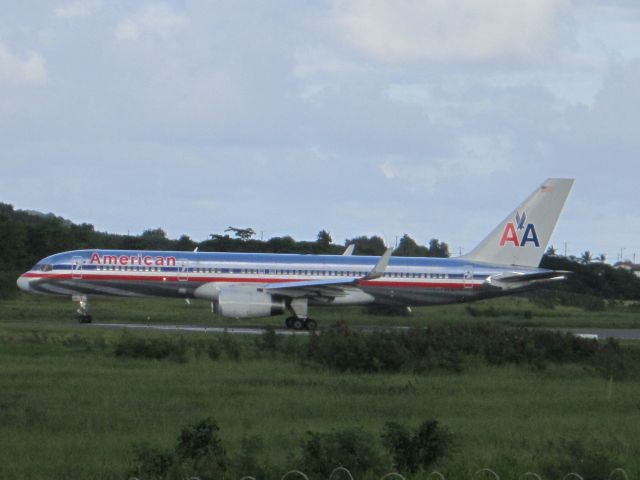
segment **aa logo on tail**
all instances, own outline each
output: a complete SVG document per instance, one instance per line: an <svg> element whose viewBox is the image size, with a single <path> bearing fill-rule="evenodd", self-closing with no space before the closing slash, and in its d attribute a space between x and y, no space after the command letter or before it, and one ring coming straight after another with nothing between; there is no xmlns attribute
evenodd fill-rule
<svg viewBox="0 0 640 480"><path fill-rule="evenodd" d="M502 247L508 244L512 244L516 247L524 247L529 242L533 243L536 247L540 246L537 234L533 223L528 223L525 227L526 219L526 213L516 212L515 225L513 221L506 224L499 244Z"/></svg>

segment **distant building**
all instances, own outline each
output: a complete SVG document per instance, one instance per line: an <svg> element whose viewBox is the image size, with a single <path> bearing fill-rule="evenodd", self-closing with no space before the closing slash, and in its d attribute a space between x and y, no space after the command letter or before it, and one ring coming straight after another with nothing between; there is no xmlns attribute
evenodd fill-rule
<svg viewBox="0 0 640 480"><path fill-rule="evenodd" d="M637 276L640 277L640 264L633 263L629 261L624 261L626 262L619 262L615 264L615 267L631 271L632 272Z"/></svg>

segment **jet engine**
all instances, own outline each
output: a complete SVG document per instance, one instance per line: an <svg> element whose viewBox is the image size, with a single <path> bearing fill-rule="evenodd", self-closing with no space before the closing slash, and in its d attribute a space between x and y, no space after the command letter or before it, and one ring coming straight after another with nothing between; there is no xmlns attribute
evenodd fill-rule
<svg viewBox="0 0 640 480"><path fill-rule="evenodd" d="M221 290L218 296L218 310L221 316L236 318L263 317L277 315L284 313L286 307L284 299L260 291L255 288L239 287L229 287Z"/></svg>

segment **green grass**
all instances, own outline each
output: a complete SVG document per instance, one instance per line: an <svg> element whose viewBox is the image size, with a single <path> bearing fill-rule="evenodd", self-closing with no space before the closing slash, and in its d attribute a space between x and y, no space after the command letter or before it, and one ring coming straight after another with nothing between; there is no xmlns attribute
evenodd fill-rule
<svg viewBox="0 0 640 480"><path fill-rule="evenodd" d="M132 444L143 441L159 447L172 448L181 428L209 416L217 420L225 446L232 457L244 435L260 435L266 447L265 457L282 473L296 466L305 432L359 427L379 438L384 422L395 421L415 427L425 419L437 419L455 434L458 446L452 457L436 466L452 478L468 478L481 467L490 467L514 479L529 470L540 471L549 442L579 440L603 450L636 479L640 469L640 381L614 382L609 399L609 382L576 365L552 366L542 372L514 366L492 368L480 365L461 374L338 374L255 349L256 339L240 338L244 353L240 361L209 359L204 351L191 348L188 362L116 359L111 353L121 332L53 328L41 330L30 326L0 326L0 478L123 478L132 459ZM188 336L185 340L196 346L204 337ZM308 339L288 339L293 342L304 342Z"/></svg>
<svg viewBox="0 0 640 480"><path fill-rule="evenodd" d="M132 445L145 440L156 447L172 448L182 427L211 415L221 425L220 435L232 459L244 435L260 435L265 446L264 456L280 475L296 465L306 432L361 427L378 439L386 421L395 421L414 427L428 419L436 419L452 431L459 445L451 457L436 466L449 478L471 478L478 469L490 466L504 478L518 478L526 471L541 472L552 450L562 443L578 439L594 451L603 452L636 479L640 473L640 378L613 383L578 365L550 365L544 372L521 366L490 367L481 362L459 374L440 372L417 375L408 373L380 374L337 373L257 349L256 338L233 337L244 347L241 361L209 359L203 344L217 337L187 334L184 338L190 346L187 363L115 358L112 351L122 332L77 328L72 301L20 295L16 300L0 302L0 478L85 478L108 479L124 478L132 459ZM353 325L426 325L444 322L496 321L508 325L638 327L638 314L623 307L594 313L566 307L544 309L520 297L475 303L480 310L495 306L498 317L470 316L464 305L416 309L411 317L366 316L359 308L313 310L323 326L342 319ZM236 322L213 317L207 303L166 300L115 300L97 300L92 306L96 321L280 326L281 317ZM163 336L176 333L135 333L131 335ZM307 338L287 338L286 342L307 342ZM531 319L521 312L531 310Z"/></svg>

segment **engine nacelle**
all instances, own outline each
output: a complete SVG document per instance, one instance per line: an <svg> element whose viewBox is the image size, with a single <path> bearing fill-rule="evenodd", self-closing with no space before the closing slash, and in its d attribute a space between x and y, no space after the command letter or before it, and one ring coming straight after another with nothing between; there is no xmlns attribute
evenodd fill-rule
<svg viewBox="0 0 640 480"><path fill-rule="evenodd" d="M236 318L263 317L277 315L284 313L286 307L284 299L275 297L273 295L259 291L255 288L239 287L229 287L221 290L218 296L218 310L221 316Z"/></svg>

